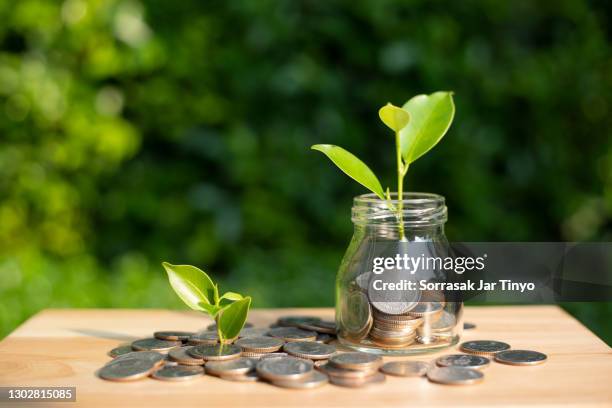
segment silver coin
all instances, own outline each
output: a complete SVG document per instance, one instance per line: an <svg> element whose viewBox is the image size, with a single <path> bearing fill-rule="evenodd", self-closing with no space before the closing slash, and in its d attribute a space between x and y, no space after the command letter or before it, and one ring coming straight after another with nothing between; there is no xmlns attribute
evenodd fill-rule
<svg viewBox="0 0 612 408"><path fill-rule="evenodd" d="M362 379L374 375L378 370L378 366L374 366L363 369L352 369L340 368L332 364L328 362L323 364L316 364L320 361L315 362L315 367L329 376L330 378L339 377L354 379Z"/></svg>
<svg viewBox="0 0 612 408"><path fill-rule="evenodd" d="M241 350L238 346L231 344L222 345L220 344L211 345L205 344L195 346L186 352L191 356L197 358L201 358L206 361L213 360L227 360L240 357Z"/></svg>
<svg viewBox="0 0 612 408"><path fill-rule="evenodd" d="M340 308L340 314L339 318L340 324L339 330L341 335L349 339L358 341L366 337L373 323L372 312L369 301L366 295L360 292L351 292L341 301Z"/></svg>
<svg viewBox="0 0 612 408"><path fill-rule="evenodd" d="M170 359L184 365L204 365L205 361L201 358L192 356L187 352L194 346L188 346L186 347L176 348L169 351L168 355L169 359Z"/></svg>
<svg viewBox="0 0 612 408"><path fill-rule="evenodd" d="M211 361L206 364L206 373L217 376L228 375L243 375L255 369L256 364L256 360L244 357L239 358L226 361Z"/></svg>
<svg viewBox="0 0 612 408"><path fill-rule="evenodd" d="M477 327L474 323L466 322L463 324L463 328L464 330L468 330L475 329Z"/></svg>
<svg viewBox="0 0 612 408"><path fill-rule="evenodd" d="M272 384L281 387L285 388L298 389L308 389L315 388L321 386L329 382L328 376L318 371L314 371L306 377L296 380L276 380L272 381Z"/></svg>
<svg viewBox="0 0 612 408"><path fill-rule="evenodd" d="M454 315L446 311L443 311L439 319L434 322L430 326L431 332L438 332L450 330L456 325L456 320Z"/></svg>
<svg viewBox="0 0 612 408"><path fill-rule="evenodd" d="M242 349L242 351L253 352L273 352L279 350L283 346L284 342L283 340L278 338L272 337L245 337L247 338L242 338L236 341L234 344Z"/></svg>
<svg viewBox="0 0 612 408"><path fill-rule="evenodd" d="M215 331L217 330L217 326L216 323L213 323L206 327L207 332L208 331ZM246 322L243 327L243 329L248 328L253 328L254 326L252 323L248 322Z"/></svg>
<svg viewBox="0 0 612 408"><path fill-rule="evenodd" d="M439 313L443 310L444 305L440 302L420 302L416 304L408 312L408 314L416 317L427 316L433 315Z"/></svg>
<svg viewBox="0 0 612 408"><path fill-rule="evenodd" d="M336 334L336 323L332 321L324 321L322 320L317 322L311 323L303 323L298 326L300 329L314 331L318 333Z"/></svg>
<svg viewBox="0 0 612 408"><path fill-rule="evenodd" d="M330 376L329 379L330 383L340 386L352 388L359 388L371 385L378 384L385 382L385 377L381 372L377 372L373 374L366 377L358 378L352 378L336 376Z"/></svg>
<svg viewBox="0 0 612 408"><path fill-rule="evenodd" d="M283 317L278 318L276 325L283 327L297 327L301 324L306 323L313 323L321 320L321 318L314 316L283 316Z"/></svg>
<svg viewBox="0 0 612 408"><path fill-rule="evenodd" d="M477 369L481 369L486 367L490 364L490 360L485 357L477 355L461 354L454 354L440 357L436 360L436 364L441 367L459 367Z"/></svg>
<svg viewBox="0 0 612 408"><path fill-rule="evenodd" d="M441 384L454 385L465 385L474 384L482 381L484 377L483 373L477 370L459 367L434 367L427 372L427 376L430 381Z"/></svg>
<svg viewBox="0 0 612 408"><path fill-rule="evenodd" d="M215 344L219 342L218 332L214 331L203 331L193 334L195 335L190 336L188 340L189 344L195 345L204 344Z"/></svg>
<svg viewBox="0 0 612 408"><path fill-rule="evenodd" d="M145 338L147 339L142 339L132 342L132 346L133 350L140 351L166 351L171 349L182 345L181 341L174 341L162 340L155 338Z"/></svg>
<svg viewBox="0 0 612 408"><path fill-rule="evenodd" d="M271 353L263 353L260 357L260 359L275 358L284 357L288 357L289 355L288 353L282 352L275 352Z"/></svg>
<svg viewBox="0 0 612 408"><path fill-rule="evenodd" d="M271 381L278 380L296 380L305 377L314 370L312 362L291 357L280 357L282 358L264 359L259 361L256 367L257 373L263 378Z"/></svg>
<svg viewBox="0 0 612 408"><path fill-rule="evenodd" d="M318 333L316 338L315 341L321 343L325 343L325 344L329 343L336 338L326 333Z"/></svg>
<svg viewBox="0 0 612 408"><path fill-rule="evenodd" d="M170 359L168 355L166 355L163 361L163 366L176 366L180 364L177 361Z"/></svg>
<svg viewBox="0 0 612 408"><path fill-rule="evenodd" d="M116 381L131 381L140 379L148 376L156 367L152 362L144 359L128 358L113 360L102 368L99 372L99 376L105 380Z"/></svg>
<svg viewBox="0 0 612 408"><path fill-rule="evenodd" d="M510 345L506 343L498 341L488 340L476 340L462 343L460 347L462 351L474 354L478 354L491 355L501 351L510 350Z"/></svg>
<svg viewBox="0 0 612 408"><path fill-rule="evenodd" d="M326 359L330 358L336 351L336 346L315 342L292 342L284 345L282 350L292 355L297 357L315 360Z"/></svg>
<svg viewBox="0 0 612 408"><path fill-rule="evenodd" d="M111 350L108 354L109 356L114 358L124 354L129 353L133 351L131 345L121 345Z"/></svg>
<svg viewBox="0 0 612 408"><path fill-rule="evenodd" d="M243 328L239 333L238 338L259 337L265 337L269 331L269 328Z"/></svg>
<svg viewBox="0 0 612 408"><path fill-rule="evenodd" d="M176 366L167 366L157 371L152 374L152 378L165 381L186 381L195 379L204 375L204 371L203 367L197 366L186 366L178 365Z"/></svg>
<svg viewBox="0 0 612 408"><path fill-rule="evenodd" d="M218 377L224 380L238 382L256 382L260 380L260 378L257 372L253 371L243 375L221 375Z"/></svg>
<svg viewBox="0 0 612 408"><path fill-rule="evenodd" d="M500 363L512 365L535 365L543 363L547 360L547 355L536 351L526 350L507 350L495 354L495 361Z"/></svg>
<svg viewBox="0 0 612 408"><path fill-rule="evenodd" d="M177 341L187 341L191 336L196 334L192 332L178 331L158 331L154 333L154 337L158 339L164 340Z"/></svg>
<svg viewBox="0 0 612 408"><path fill-rule="evenodd" d="M367 293L372 276L374 276L372 272L366 272L357 276L354 281L357 288L364 293Z"/></svg>
<svg viewBox="0 0 612 408"><path fill-rule="evenodd" d="M387 314L394 315L404 314L412 310L418 303L422 293L417 289L413 290L404 290L400 291L394 290L375 290L373 283L373 279L368 287L368 297L372 306L379 311ZM407 279L411 280L412 276L404 270L394 269L385 271L385 273L377 276L376 280L380 280L384 283L397 283Z"/></svg>
<svg viewBox="0 0 612 408"><path fill-rule="evenodd" d="M381 365L382 361L381 357L371 354L359 352L347 352L349 353L338 354L333 356L329 359L330 363L340 368L357 370L364 369L368 369L374 367L378 367Z"/></svg>
<svg viewBox="0 0 612 408"><path fill-rule="evenodd" d="M114 361L125 359L137 359L146 361L151 362L155 366L159 366L163 364L165 357L164 355L158 352L154 351L132 351L134 352L127 353L116 357Z"/></svg>
<svg viewBox="0 0 612 408"><path fill-rule="evenodd" d="M384 364L380 369L383 373L395 376L406 377L420 377L425 375L429 369L431 367L429 363L424 362L420 361L393 361Z"/></svg>
<svg viewBox="0 0 612 408"><path fill-rule="evenodd" d="M280 338L286 341L313 341L316 339L317 333L312 331L308 331L293 327L277 327L279 328L270 329L269 334L270 336Z"/></svg>

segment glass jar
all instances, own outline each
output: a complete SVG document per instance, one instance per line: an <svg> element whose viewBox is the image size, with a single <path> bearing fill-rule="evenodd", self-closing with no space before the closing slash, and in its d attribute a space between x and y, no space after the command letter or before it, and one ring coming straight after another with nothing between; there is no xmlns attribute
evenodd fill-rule
<svg viewBox="0 0 612 408"><path fill-rule="evenodd" d="M354 234L340 266L336 280L336 321L339 341L344 345L356 350L380 354L397 355L409 355L435 351L457 344L463 328L462 317L463 305L460 292L437 289L444 286L435 283L453 281L457 277L454 272L443 268L441 264L451 256L450 247L444 233L444 224L447 219L447 210L443 196L426 193L405 193L401 204L397 199L397 193L389 201L381 200L374 194L366 194L355 197L352 212Z"/></svg>

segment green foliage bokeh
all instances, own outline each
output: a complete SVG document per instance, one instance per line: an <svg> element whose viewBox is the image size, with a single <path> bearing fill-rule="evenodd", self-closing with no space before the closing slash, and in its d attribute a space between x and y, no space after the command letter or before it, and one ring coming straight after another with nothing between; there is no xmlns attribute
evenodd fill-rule
<svg viewBox="0 0 612 408"><path fill-rule="evenodd" d="M254 2L131 0L0 0L0 337L43 307L183 307L168 285L161 261L199 265L220 280L223 287L253 296L255 307L332 305L335 272L351 234L350 209L352 196L364 192L308 147L318 142L344 146L367 162L386 185L394 181L393 142L377 117L377 109L389 101L401 105L413 94L443 90L455 90L457 114L449 134L434 151L411 166L406 189L436 192L447 196L449 211L447 234L451 240L612 240L612 105L612 61L609 12L606 2L469 0L457 2L423 0L335 1L264 0ZM568 308L610 342L610 304L573 305Z"/></svg>

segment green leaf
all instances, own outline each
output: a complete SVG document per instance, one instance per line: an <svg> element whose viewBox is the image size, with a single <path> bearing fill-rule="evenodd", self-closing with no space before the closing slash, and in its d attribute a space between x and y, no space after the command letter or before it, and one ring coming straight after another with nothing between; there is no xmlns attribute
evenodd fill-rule
<svg viewBox="0 0 612 408"><path fill-rule="evenodd" d="M409 112L410 116L410 121L407 126L400 131L400 140L402 156L407 165L412 163L436 145L446 133L452 123L455 111L452 92L436 92L429 95L417 95L404 104L403 109Z"/></svg>
<svg viewBox="0 0 612 408"><path fill-rule="evenodd" d="M223 308L220 316L219 327L224 339L231 339L236 338L246 321L251 301L251 297L246 297L232 303Z"/></svg>
<svg viewBox="0 0 612 408"><path fill-rule="evenodd" d="M200 302L199 306L213 318L222 310L222 307L221 307L217 305L207 304Z"/></svg>
<svg viewBox="0 0 612 408"><path fill-rule="evenodd" d="M173 265L166 262L161 263L166 270L171 286L184 303L192 309L209 312L201 304L209 305L213 303L214 297L215 285L209 276L203 271L196 267L189 265Z"/></svg>
<svg viewBox="0 0 612 408"><path fill-rule="evenodd" d="M373 192L379 197L384 200L384 193L381 184L376 176L369 167L354 155L342 148L334 145L322 144L318 144L311 147L313 150L317 150L323 153L339 168L347 175Z"/></svg>
<svg viewBox="0 0 612 408"><path fill-rule="evenodd" d="M225 299L235 301L242 300L243 298L243 296L237 293L233 292L226 292L221 296L220 300Z"/></svg>
<svg viewBox="0 0 612 408"><path fill-rule="evenodd" d="M406 126L407 126L410 120L410 116L407 111L394 105L388 102L386 105L379 109L379 116L381 120L384 124L395 132L398 132Z"/></svg>

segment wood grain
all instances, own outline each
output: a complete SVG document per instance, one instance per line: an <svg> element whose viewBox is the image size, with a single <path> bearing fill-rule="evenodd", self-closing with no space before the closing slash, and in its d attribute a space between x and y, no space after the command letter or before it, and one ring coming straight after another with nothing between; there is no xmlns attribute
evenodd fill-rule
<svg viewBox="0 0 612 408"><path fill-rule="evenodd" d="M189 383L166 383L150 379L122 384L106 382L96 377L95 372L110 359L106 353L117 345L137 338L150 336L155 330L200 330L211 322L197 313L162 310L45 310L30 319L0 343L0 386L77 386L77 403L48 404L44 406L120 406L167 407L171 406L226 407L307 407L476 406L578 406L583 407L612 406L612 354L610 348L582 325L559 308L551 306L530 306L526 307L468 307L464 319L477 324L477 329L464 332L463 340L478 339L493 339L508 342L514 348L534 349L548 354L550 360L543 365L531 367L516 367L493 363L486 369L484 383L473 386L446 386L433 384L424 379L387 377L385 384L362 389L347 389L330 385L312 390L289 390L277 388L264 383L242 383L228 382L209 376ZM333 309L277 309L252 311L249 320L257 326L268 325L281 315L306 314L332 319ZM456 350L452 348L444 352L406 359L429 360Z"/></svg>

